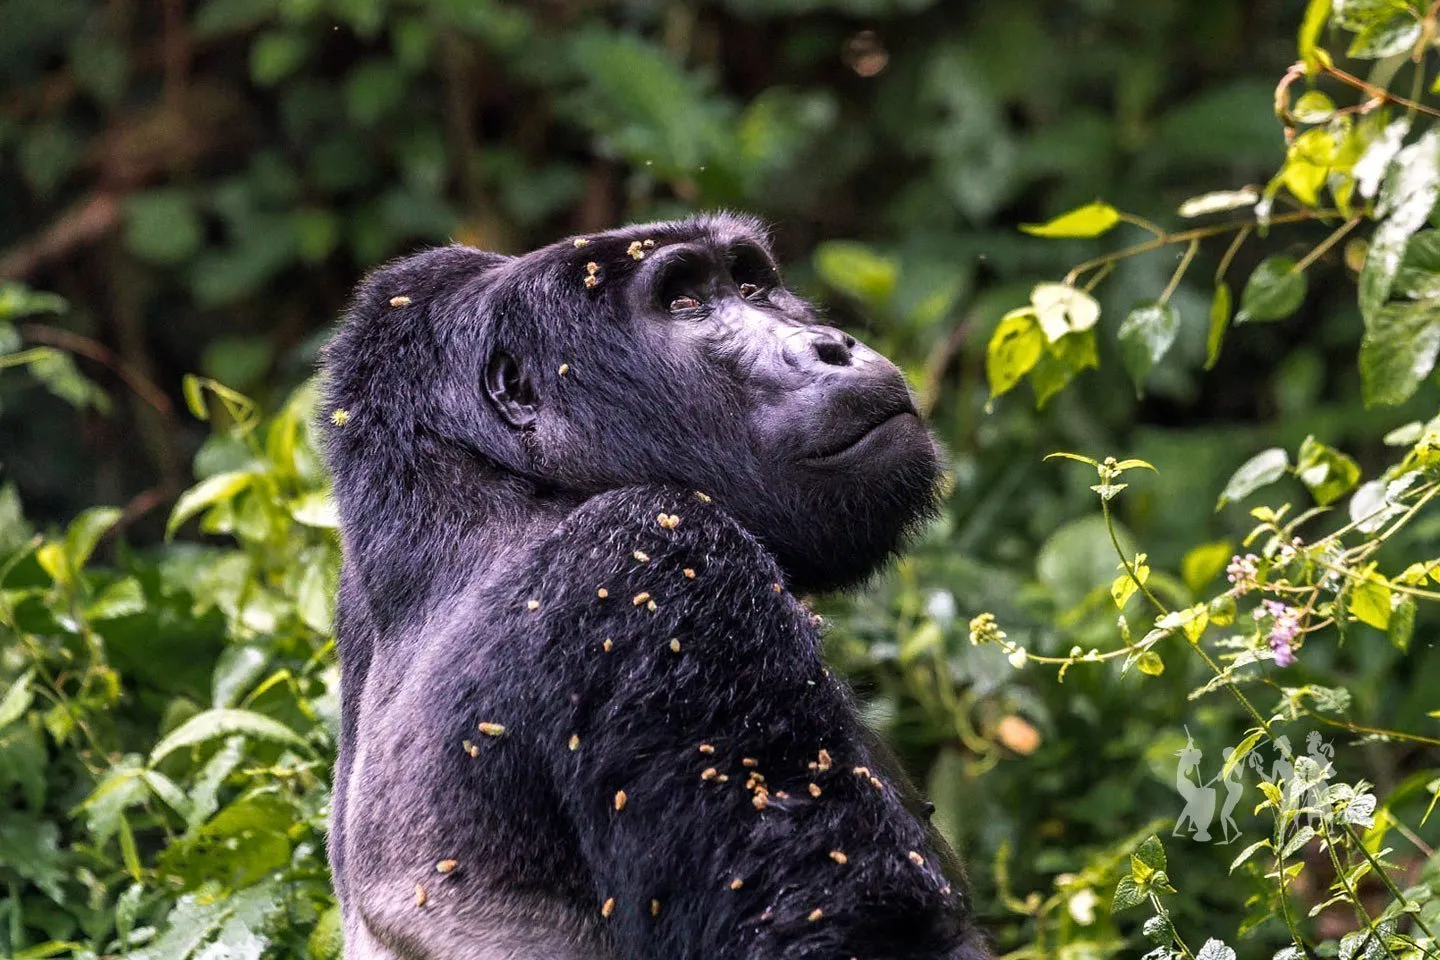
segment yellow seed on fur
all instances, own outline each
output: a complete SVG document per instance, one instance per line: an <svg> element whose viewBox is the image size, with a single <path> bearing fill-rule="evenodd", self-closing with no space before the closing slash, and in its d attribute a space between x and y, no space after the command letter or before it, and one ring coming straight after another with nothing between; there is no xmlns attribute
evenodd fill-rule
<svg viewBox="0 0 1440 960"><path fill-rule="evenodd" d="M597 277L593 275L589 275L584 278L584 286L588 289L593 289L598 285L599 281Z"/></svg>
<svg viewBox="0 0 1440 960"><path fill-rule="evenodd" d="M655 612L657 609L657 603L653 600L649 600L646 605L648 612Z"/></svg>
<svg viewBox="0 0 1440 960"><path fill-rule="evenodd" d="M912 862L918 866L924 867L925 862L923 856L915 850L910 850L907 855Z"/></svg>
<svg viewBox="0 0 1440 960"><path fill-rule="evenodd" d="M680 518L678 515L662 513L657 515L657 523L664 528L669 530L673 530L677 528L680 522Z"/></svg>
<svg viewBox="0 0 1440 960"><path fill-rule="evenodd" d="M883 782L877 778L872 776L870 779L870 785L878 791L883 791Z"/></svg>
<svg viewBox="0 0 1440 960"><path fill-rule="evenodd" d="M462 741L462 749L472 758L478 757L479 751L479 747L467 739L467 740Z"/></svg>
<svg viewBox="0 0 1440 960"><path fill-rule="evenodd" d="M605 901L602 907L601 913L603 918L608 918L612 915L615 904L613 896Z"/></svg>
<svg viewBox="0 0 1440 960"><path fill-rule="evenodd" d="M864 777L869 777L871 774L868 767L860 766L854 767L852 772L857 776Z"/></svg>
<svg viewBox="0 0 1440 960"><path fill-rule="evenodd" d="M672 652L679 653L681 648L680 641L676 638L672 638L669 643L669 646Z"/></svg>
<svg viewBox="0 0 1440 960"><path fill-rule="evenodd" d="M650 593L642 591L634 596L632 602L636 607L644 604L651 599Z"/></svg>
<svg viewBox="0 0 1440 960"><path fill-rule="evenodd" d="M540 601L537 599L529 599L526 604L528 610L533 611L538 610L540 606Z"/></svg>
<svg viewBox="0 0 1440 960"><path fill-rule="evenodd" d="M827 749L820 749L818 757L817 769L821 772L827 771L831 768L833 760Z"/></svg>
<svg viewBox="0 0 1440 960"><path fill-rule="evenodd" d="M402 307L410 305L412 301L408 296L398 295L391 298L389 301L390 307Z"/></svg>
<svg viewBox="0 0 1440 960"><path fill-rule="evenodd" d="M443 859L436 863L435 868L438 873L447 874L452 873L458 865L458 861L454 859Z"/></svg>
<svg viewBox="0 0 1440 960"><path fill-rule="evenodd" d="M782 585L778 582L772 584L772 588L773 592L777 594L781 593L783 589Z"/></svg>
<svg viewBox="0 0 1440 960"><path fill-rule="evenodd" d="M838 864L843 865L848 862L848 856L839 850L833 850L829 852L829 857Z"/></svg>
<svg viewBox="0 0 1440 960"><path fill-rule="evenodd" d="M808 786L808 791L812 797L818 798L822 793L822 788L817 784L812 782Z"/></svg>
<svg viewBox="0 0 1440 960"><path fill-rule="evenodd" d="M642 260L644 256L642 245L640 241L634 241L627 247L627 254L633 259L637 261Z"/></svg>
<svg viewBox="0 0 1440 960"><path fill-rule="evenodd" d="M425 888L421 884L417 883L415 887L414 901L417 908L422 908L426 905L428 898Z"/></svg>
<svg viewBox="0 0 1440 960"><path fill-rule="evenodd" d="M652 917L658 916L660 911L660 902L656 899L652 899L650 905L650 910Z"/></svg>
<svg viewBox="0 0 1440 960"><path fill-rule="evenodd" d="M733 891L738 891L743 887L744 883L742 878L737 877L732 879L729 885L729 889Z"/></svg>
<svg viewBox="0 0 1440 960"><path fill-rule="evenodd" d="M694 580L696 577L696 571L692 568L684 568L682 572L685 578Z"/></svg>
<svg viewBox="0 0 1440 960"><path fill-rule="evenodd" d="M820 908L816 908L809 913L807 917L807 921L814 922L819 921L823 916L823 912Z"/></svg>
<svg viewBox="0 0 1440 960"><path fill-rule="evenodd" d="M650 556L644 552L639 550L635 550L632 555L635 560L642 563L646 563L650 562Z"/></svg>
<svg viewBox="0 0 1440 960"><path fill-rule="evenodd" d="M940 888L941 894L947 896L952 892L952 888L948 883Z"/></svg>
<svg viewBox="0 0 1440 960"><path fill-rule="evenodd" d="M752 800L752 805L758 810L763 810L767 806L769 801L768 794L762 791L756 792Z"/></svg>
<svg viewBox="0 0 1440 960"><path fill-rule="evenodd" d="M718 771L714 767L710 767L701 772L701 779L706 781L715 779L718 775Z"/></svg>
<svg viewBox="0 0 1440 960"><path fill-rule="evenodd" d="M480 722L477 727L480 732L491 737L502 737L506 732L506 727L502 724L490 722Z"/></svg>
<svg viewBox="0 0 1440 960"><path fill-rule="evenodd" d="M349 420L351 415L348 410L341 408L337 408L330 414L330 422L336 426L344 426Z"/></svg>
<svg viewBox="0 0 1440 960"><path fill-rule="evenodd" d="M598 264L593 261L586 263L586 270L587 274L593 276L598 272L599 268Z"/></svg>
<svg viewBox="0 0 1440 960"><path fill-rule="evenodd" d="M726 783L729 779L728 775L722 774L717 778L717 783Z"/></svg>
<svg viewBox="0 0 1440 960"><path fill-rule="evenodd" d="M703 492L696 490L695 495L701 502L708 503L712 503L712 498Z"/></svg>
<svg viewBox="0 0 1440 960"><path fill-rule="evenodd" d="M573 240L573 245L576 249L582 247L590 243L590 240L585 238L577 238Z"/></svg>
<svg viewBox="0 0 1440 960"><path fill-rule="evenodd" d="M611 638L606 638L602 645L604 651L608 653L612 651L613 647L613 642Z"/></svg>
<svg viewBox="0 0 1440 960"><path fill-rule="evenodd" d="M604 587L600 587L597 591L597 595L600 599L604 599L608 598L608 589Z"/></svg>
<svg viewBox="0 0 1440 960"><path fill-rule="evenodd" d="M655 240L646 238L643 242L643 247L648 249L655 247Z"/></svg>
<svg viewBox="0 0 1440 960"><path fill-rule="evenodd" d="M580 739L577 734L572 734L568 742L569 751L574 751L578 750L580 743Z"/></svg>
<svg viewBox="0 0 1440 960"><path fill-rule="evenodd" d="M710 755L714 754L715 748L711 745L707 743L701 743L698 747L699 752L703 754Z"/></svg>
<svg viewBox="0 0 1440 960"><path fill-rule="evenodd" d="M782 800L787 800L791 798L788 792L781 790L777 790L774 795L777 799Z"/></svg>
<svg viewBox="0 0 1440 960"><path fill-rule="evenodd" d="M625 790L619 790L614 797L614 808L617 812L623 810L626 805L628 798Z"/></svg>
<svg viewBox="0 0 1440 960"><path fill-rule="evenodd" d="M569 371L569 367L568 363L562 363L558 369L558 375L562 377L566 375Z"/></svg>
<svg viewBox="0 0 1440 960"><path fill-rule="evenodd" d="M741 761L742 765L748 768L753 768L758 766L758 762L756 759L749 757L743 757Z"/></svg>

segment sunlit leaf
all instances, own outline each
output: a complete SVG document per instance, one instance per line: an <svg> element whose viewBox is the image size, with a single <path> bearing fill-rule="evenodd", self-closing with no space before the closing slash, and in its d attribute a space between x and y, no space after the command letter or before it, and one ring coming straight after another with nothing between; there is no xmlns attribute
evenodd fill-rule
<svg viewBox="0 0 1440 960"><path fill-rule="evenodd" d="M1356 583L1351 593L1349 610L1355 618L1377 629L1387 630L1391 615L1391 590L1387 581L1377 575L1372 575Z"/></svg>
<svg viewBox="0 0 1440 960"><path fill-rule="evenodd" d="M881 307L893 294L899 279L899 267L894 261L879 254L863 244L849 241L831 241L820 244L813 256L816 269L824 281L836 289L868 305Z"/></svg>
<svg viewBox="0 0 1440 960"><path fill-rule="evenodd" d="M1281 448L1270 448L1253 457L1241 466L1230 478L1217 503L1217 508L1223 507L1226 503L1243 499L1262 487L1274 482L1284 475L1289 467L1288 454Z"/></svg>
<svg viewBox="0 0 1440 960"><path fill-rule="evenodd" d="M1040 358L1045 348L1045 336L1032 308L1027 307L1012 311L1003 318L989 341L986 352L986 369L992 399L1012 389Z"/></svg>
<svg viewBox="0 0 1440 960"><path fill-rule="evenodd" d="M1123 364L1135 387L1138 396L1142 391L1144 380L1151 369L1168 351L1175 341L1179 328L1179 315L1172 305L1153 302L1134 307L1122 322L1117 334Z"/></svg>
<svg viewBox="0 0 1440 960"><path fill-rule="evenodd" d="M1413 303L1392 302L1368 317L1358 357L1365 404L1369 406L1399 404L1410 398L1433 369L1440 351L1440 299Z"/></svg>
<svg viewBox="0 0 1440 960"><path fill-rule="evenodd" d="M167 524L166 536L170 538L183 523L199 512L220 502L231 499L255 482L255 474L250 471L231 471L210 477L188 490L178 499Z"/></svg>
<svg viewBox="0 0 1440 960"><path fill-rule="evenodd" d="M1299 29L1297 47L1300 58L1305 62L1308 73L1314 74L1319 67L1317 48L1319 37L1328 22L1331 9L1331 0L1309 0Z"/></svg>
<svg viewBox="0 0 1440 960"><path fill-rule="evenodd" d="M1052 238L1087 238L1102 235L1120 222L1120 212L1107 203L1096 201L1058 216L1042 224L1021 224L1019 229L1034 236Z"/></svg>
<svg viewBox="0 0 1440 960"><path fill-rule="evenodd" d="M304 740L291 729L278 721L262 714L247 710L218 708L205 711L191 718L179 727L165 736L152 750L149 762L151 767L176 750L217 738L238 734L255 739L276 742L304 749Z"/></svg>
<svg viewBox="0 0 1440 960"><path fill-rule="evenodd" d="M1187 552L1181 562L1182 579L1191 591L1197 593L1224 571L1233 552L1233 545L1228 539L1200 545Z"/></svg>
<svg viewBox="0 0 1440 960"><path fill-rule="evenodd" d="M1418 18L1409 9L1402 9L1385 18L1370 24L1357 35L1347 51L1347 56L1358 59L1380 59L1409 51L1415 44L1420 35L1421 27Z"/></svg>
<svg viewBox="0 0 1440 960"><path fill-rule="evenodd" d="M1347 455L1320 442L1310 435L1302 444L1295 469L1297 476L1309 489L1316 502L1322 506L1327 505L1355 488L1360 478L1360 469L1357 463Z"/></svg>

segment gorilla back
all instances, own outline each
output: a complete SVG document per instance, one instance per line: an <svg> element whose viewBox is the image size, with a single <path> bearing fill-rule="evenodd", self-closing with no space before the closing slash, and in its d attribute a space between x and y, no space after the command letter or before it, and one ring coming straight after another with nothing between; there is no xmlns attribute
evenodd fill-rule
<svg viewBox="0 0 1440 960"><path fill-rule="evenodd" d="M818 323L812 308L785 289L758 224L722 214L574 238L513 259L457 246L429 251L379 269L362 283L325 357L327 431L345 548L339 615L343 708L330 849L350 960L554 960L860 958L976 960L985 957L957 862L918 810L913 790L861 728L850 693L821 663L817 622L794 594L854 586L883 564L933 509L939 457L897 368L847 335Z"/></svg>

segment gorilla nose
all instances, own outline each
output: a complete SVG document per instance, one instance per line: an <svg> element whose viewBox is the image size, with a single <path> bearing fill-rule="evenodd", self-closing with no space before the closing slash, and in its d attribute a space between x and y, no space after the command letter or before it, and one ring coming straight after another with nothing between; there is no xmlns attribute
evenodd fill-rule
<svg viewBox="0 0 1440 960"><path fill-rule="evenodd" d="M827 365L844 367L852 364L852 351L856 344L855 339L841 331L828 327L815 327L807 331L811 350L815 358Z"/></svg>

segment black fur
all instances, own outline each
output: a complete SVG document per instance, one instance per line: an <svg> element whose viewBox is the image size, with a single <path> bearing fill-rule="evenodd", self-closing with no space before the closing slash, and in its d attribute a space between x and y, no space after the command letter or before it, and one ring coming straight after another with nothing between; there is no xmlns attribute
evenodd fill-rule
<svg viewBox="0 0 1440 960"><path fill-rule="evenodd" d="M860 727L849 691L823 668L813 618L790 591L856 583L883 562L934 500L934 447L903 415L861 463L778 456L771 440L880 421L907 398L897 372L858 345L837 348L806 306L779 286L736 300L743 258L768 249L756 223L728 215L633 227L511 259L458 247L430 251L378 270L360 286L346 322L325 353L327 429L346 552L339 607L344 711L330 846L350 960L889 958L975 960L986 957L952 853L914 811L919 802ZM694 326L676 328L655 304L662 252L671 247L715 266L715 307L693 312ZM533 422L507 423L486 387L486 366L500 352L520 357L536 402Z"/></svg>

